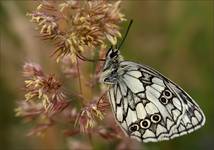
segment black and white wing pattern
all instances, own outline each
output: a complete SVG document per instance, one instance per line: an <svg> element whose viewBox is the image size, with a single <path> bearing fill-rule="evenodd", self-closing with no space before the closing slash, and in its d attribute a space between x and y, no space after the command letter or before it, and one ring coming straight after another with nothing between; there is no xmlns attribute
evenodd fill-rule
<svg viewBox="0 0 214 150"><path fill-rule="evenodd" d="M115 118L126 134L132 138L135 138L141 141L146 142L154 142L171 139L191 132L199 128L204 125L205 121L205 117L202 111L193 99L183 90L177 85L162 75L158 72L146 66L135 63L128 61L122 61L119 66L117 73L119 74L118 81L116 84L113 84L109 91L109 98L112 105L113 112L115 113Z"/></svg>

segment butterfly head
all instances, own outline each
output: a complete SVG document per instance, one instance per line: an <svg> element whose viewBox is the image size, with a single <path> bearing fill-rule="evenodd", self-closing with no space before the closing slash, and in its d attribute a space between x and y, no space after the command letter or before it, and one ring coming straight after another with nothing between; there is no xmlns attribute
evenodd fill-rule
<svg viewBox="0 0 214 150"><path fill-rule="evenodd" d="M119 58L117 57L121 54L120 53L118 49L115 49L111 47L106 54L106 59L114 59Z"/></svg>
<svg viewBox="0 0 214 150"><path fill-rule="evenodd" d="M118 49L110 48L106 54L106 55L105 63L104 64L102 73L100 78L100 82L103 83L109 84L113 84L115 83L117 79L117 74L118 76L117 72L119 65L119 64L123 59L121 55L120 56L120 51Z"/></svg>

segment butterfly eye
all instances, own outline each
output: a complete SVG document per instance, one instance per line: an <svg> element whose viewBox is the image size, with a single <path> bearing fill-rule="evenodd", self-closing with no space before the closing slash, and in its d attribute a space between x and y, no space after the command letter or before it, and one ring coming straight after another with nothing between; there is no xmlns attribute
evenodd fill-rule
<svg viewBox="0 0 214 150"><path fill-rule="evenodd" d="M131 125L129 129L131 132L135 132L135 131L139 130L139 126L136 124L132 124L134 125Z"/></svg>
<svg viewBox="0 0 214 150"><path fill-rule="evenodd" d="M150 127L151 122L147 119L143 120L140 122L140 124L141 128L146 129Z"/></svg>
<svg viewBox="0 0 214 150"><path fill-rule="evenodd" d="M159 114L155 114L151 116L151 120L153 123L157 123L161 120L161 116Z"/></svg>
<svg viewBox="0 0 214 150"><path fill-rule="evenodd" d="M160 100L161 103L165 105L166 103L167 105L168 101L165 97L161 97Z"/></svg>
<svg viewBox="0 0 214 150"><path fill-rule="evenodd" d="M165 90L163 94L164 94L164 96L168 97L166 98L171 98L172 94L169 90Z"/></svg>
<svg viewBox="0 0 214 150"><path fill-rule="evenodd" d="M117 50L115 51L111 51L110 56L109 54L110 58L113 58L118 55L118 51Z"/></svg>

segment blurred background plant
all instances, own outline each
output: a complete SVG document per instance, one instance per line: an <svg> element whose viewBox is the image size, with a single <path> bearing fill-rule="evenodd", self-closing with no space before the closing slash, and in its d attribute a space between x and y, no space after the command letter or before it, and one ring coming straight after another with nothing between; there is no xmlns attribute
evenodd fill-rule
<svg viewBox="0 0 214 150"><path fill-rule="evenodd" d="M111 149L184 149L212 149L213 143L214 109L213 93L214 73L214 14L213 1L140 1L97 1L10 1L2 0L0 4L0 14L1 22L0 26L1 44L0 55L1 59L0 86L1 101L0 110L0 149ZM155 68L186 89L199 104L205 113L207 120L205 127L192 134L178 138L175 140L153 144L142 144L125 138L115 123L104 91L100 89L97 82L101 64L95 63L86 63L78 59L77 55L96 59L103 57L109 44L116 44L126 28L124 13L126 17L134 19L134 23L128 37L121 50L122 55L127 59L146 64ZM14 117L14 108L19 106L15 111L18 117ZM29 24L29 18L33 23Z"/></svg>

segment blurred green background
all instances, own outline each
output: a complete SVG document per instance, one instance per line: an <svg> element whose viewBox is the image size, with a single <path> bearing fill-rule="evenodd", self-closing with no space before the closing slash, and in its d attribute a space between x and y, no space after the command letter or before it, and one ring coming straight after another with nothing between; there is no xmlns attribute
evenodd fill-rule
<svg viewBox="0 0 214 150"><path fill-rule="evenodd" d="M153 0L149 1L125 0L123 3L123 11L128 19L134 19L134 23L124 44L121 51L125 58L137 62L146 64L158 70L185 89L197 102L201 107L206 115L207 121L205 126L199 130L189 135L183 136L171 141L148 144L142 144L142 149L151 150L179 150L192 149L197 150L204 149L213 149L214 145L214 41L214 4L213 0L183 0L157 1ZM10 1L2 0L0 3L0 60L0 149L4 150L9 149L67 149L63 138L59 136L53 136L51 132L44 139L33 137L26 137L25 135L31 125L23 123L20 118L14 117L14 109L16 106L16 101L23 98L23 92L21 88L23 84L23 80L21 72L23 63L27 61L34 61L41 64L47 72L56 72L54 60L48 58L52 47L48 42L44 42L35 36L39 35L34 30L33 24L30 23L25 15L27 11L31 11L35 6L34 1L22 0L18 1L8 0ZM99 143L99 148L106 149L113 147L110 142Z"/></svg>

